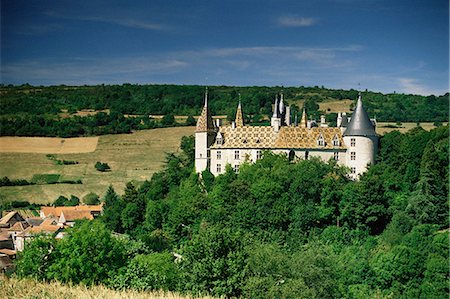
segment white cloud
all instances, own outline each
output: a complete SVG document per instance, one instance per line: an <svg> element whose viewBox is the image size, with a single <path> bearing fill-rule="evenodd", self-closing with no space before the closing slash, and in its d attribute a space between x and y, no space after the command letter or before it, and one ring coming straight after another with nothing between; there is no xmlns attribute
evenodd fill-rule
<svg viewBox="0 0 450 299"><path fill-rule="evenodd" d="M287 27L308 27L314 25L317 21L316 19L309 17L307 18L303 17L283 16L278 19L278 23L280 26Z"/></svg>
<svg viewBox="0 0 450 299"><path fill-rule="evenodd" d="M48 11L43 14L52 17L62 19L84 21L98 22L114 24L126 27L148 30L164 30L169 28L164 24L152 22L145 20L133 18L128 18L113 16L98 16L80 15L76 15L64 14L54 11Z"/></svg>
<svg viewBox="0 0 450 299"><path fill-rule="evenodd" d="M408 78L400 78L398 79L400 86L400 91L407 94L411 94L428 95L434 94L434 92L430 89L425 86L416 79Z"/></svg>

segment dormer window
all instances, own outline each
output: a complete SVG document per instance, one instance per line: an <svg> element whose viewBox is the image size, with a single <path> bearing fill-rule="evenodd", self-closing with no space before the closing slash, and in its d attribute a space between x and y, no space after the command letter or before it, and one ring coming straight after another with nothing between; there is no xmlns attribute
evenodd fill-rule
<svg viewBox="0 0 450 299"><path fill-rule="evenodd" d="M247 139L244 139L243 142L245 145L247 143Z"/></svg>
<svg viewBox="0 0 450 299"><path fill-rule="evenodd" d="M340 142L338 136L337 138L337 134L333 139L332 143L333 141L333 146L340 146Z"/></svg>
<svg viewBox="0 0 450 299"><path fill-rule="evenodd" d="M320 146L325 146L325 141L322 135L323 134L320 134L317 140L317 145Z"/></svg>
<svg viewBox="0 0 450 299"><path fill-rule="evenodd" d="M223 139L222 134L219 133L216 138L216 144L219 145L223 145Z"/></svg>

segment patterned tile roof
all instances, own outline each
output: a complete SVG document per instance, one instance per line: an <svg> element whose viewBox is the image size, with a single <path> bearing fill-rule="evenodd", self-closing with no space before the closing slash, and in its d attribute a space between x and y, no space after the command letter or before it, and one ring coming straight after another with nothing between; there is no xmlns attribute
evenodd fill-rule
<svg viewBox="0 0 450 299"><path fill-rule="evenodd" d="M237 127L241 127L244 126L244 121L243 114L241 106L241 105L240 101L239 103L236 114L235 123Z"/></svg>
<svg viewBox="0 0 450 299"><path fill-rule="evenodd" d="M340 128L328 127L314 127L310 129L299 127L281 127L279 132L275 132L273 128L269 126L246 126L233 128L229 126L218 128L223 138L223 144L214 144L210 147L214 149L239 148L250 148L273 149L289 148L322 149L345 149L341 131ZM319 145L318 141L321 135L325 145ZM333 146L333 141L336 137L339 142L338 146Z"/></svg>
<svg viewBox="0 0 450 299"><path fill-rule="evenodd" d="M205 105L200 116L197 121L196 132L207 132L214 131L215 129L212 117L210 112L207 106Z"/></svg>

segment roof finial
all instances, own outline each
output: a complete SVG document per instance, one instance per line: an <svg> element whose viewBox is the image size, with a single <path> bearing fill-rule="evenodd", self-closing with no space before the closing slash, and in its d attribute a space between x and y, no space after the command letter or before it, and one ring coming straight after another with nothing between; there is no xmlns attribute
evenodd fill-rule
<svg viewBox="0 0 450 299"><path fill-rule="evenodd" d="M205 91L205 102L204 106L207 107L208 97L208 86L206 86Z"/></svg>

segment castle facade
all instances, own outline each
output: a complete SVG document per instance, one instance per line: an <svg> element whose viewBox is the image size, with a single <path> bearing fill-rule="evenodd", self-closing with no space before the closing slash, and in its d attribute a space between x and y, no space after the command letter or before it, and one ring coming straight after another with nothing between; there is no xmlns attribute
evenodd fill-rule
<svg viewBox="0 0 450 299"><path fill-rule="evenodd" d="M350 176L355 179L362 173L366 171L368 166L375 163L378 146L378 137L375 131L376 122L370 119L362 104L362 98L359 94L356 107L350 119L345 113L338 113L337 127L329 127L326 123L323 115L319 123L313 120L308 120L305 108L299 123L291 120L290 107L285 105L283 95L276 96L274 108L270 126L245 126L240 100L237 110L235 121L230 125L220 127L219 122L214 122L208 107L208 94L206 90L204 107L198 120L195 135L195 170L199 173L207 169L216 176L224 172L228 163L237 173L241 164L245 162L254 162L262 157L264 151L269 150L277 154L284 153L292 160L297 159L308 159L312 157L319 157L325 161L333 158L338 163L350 168Z"/></svg>

